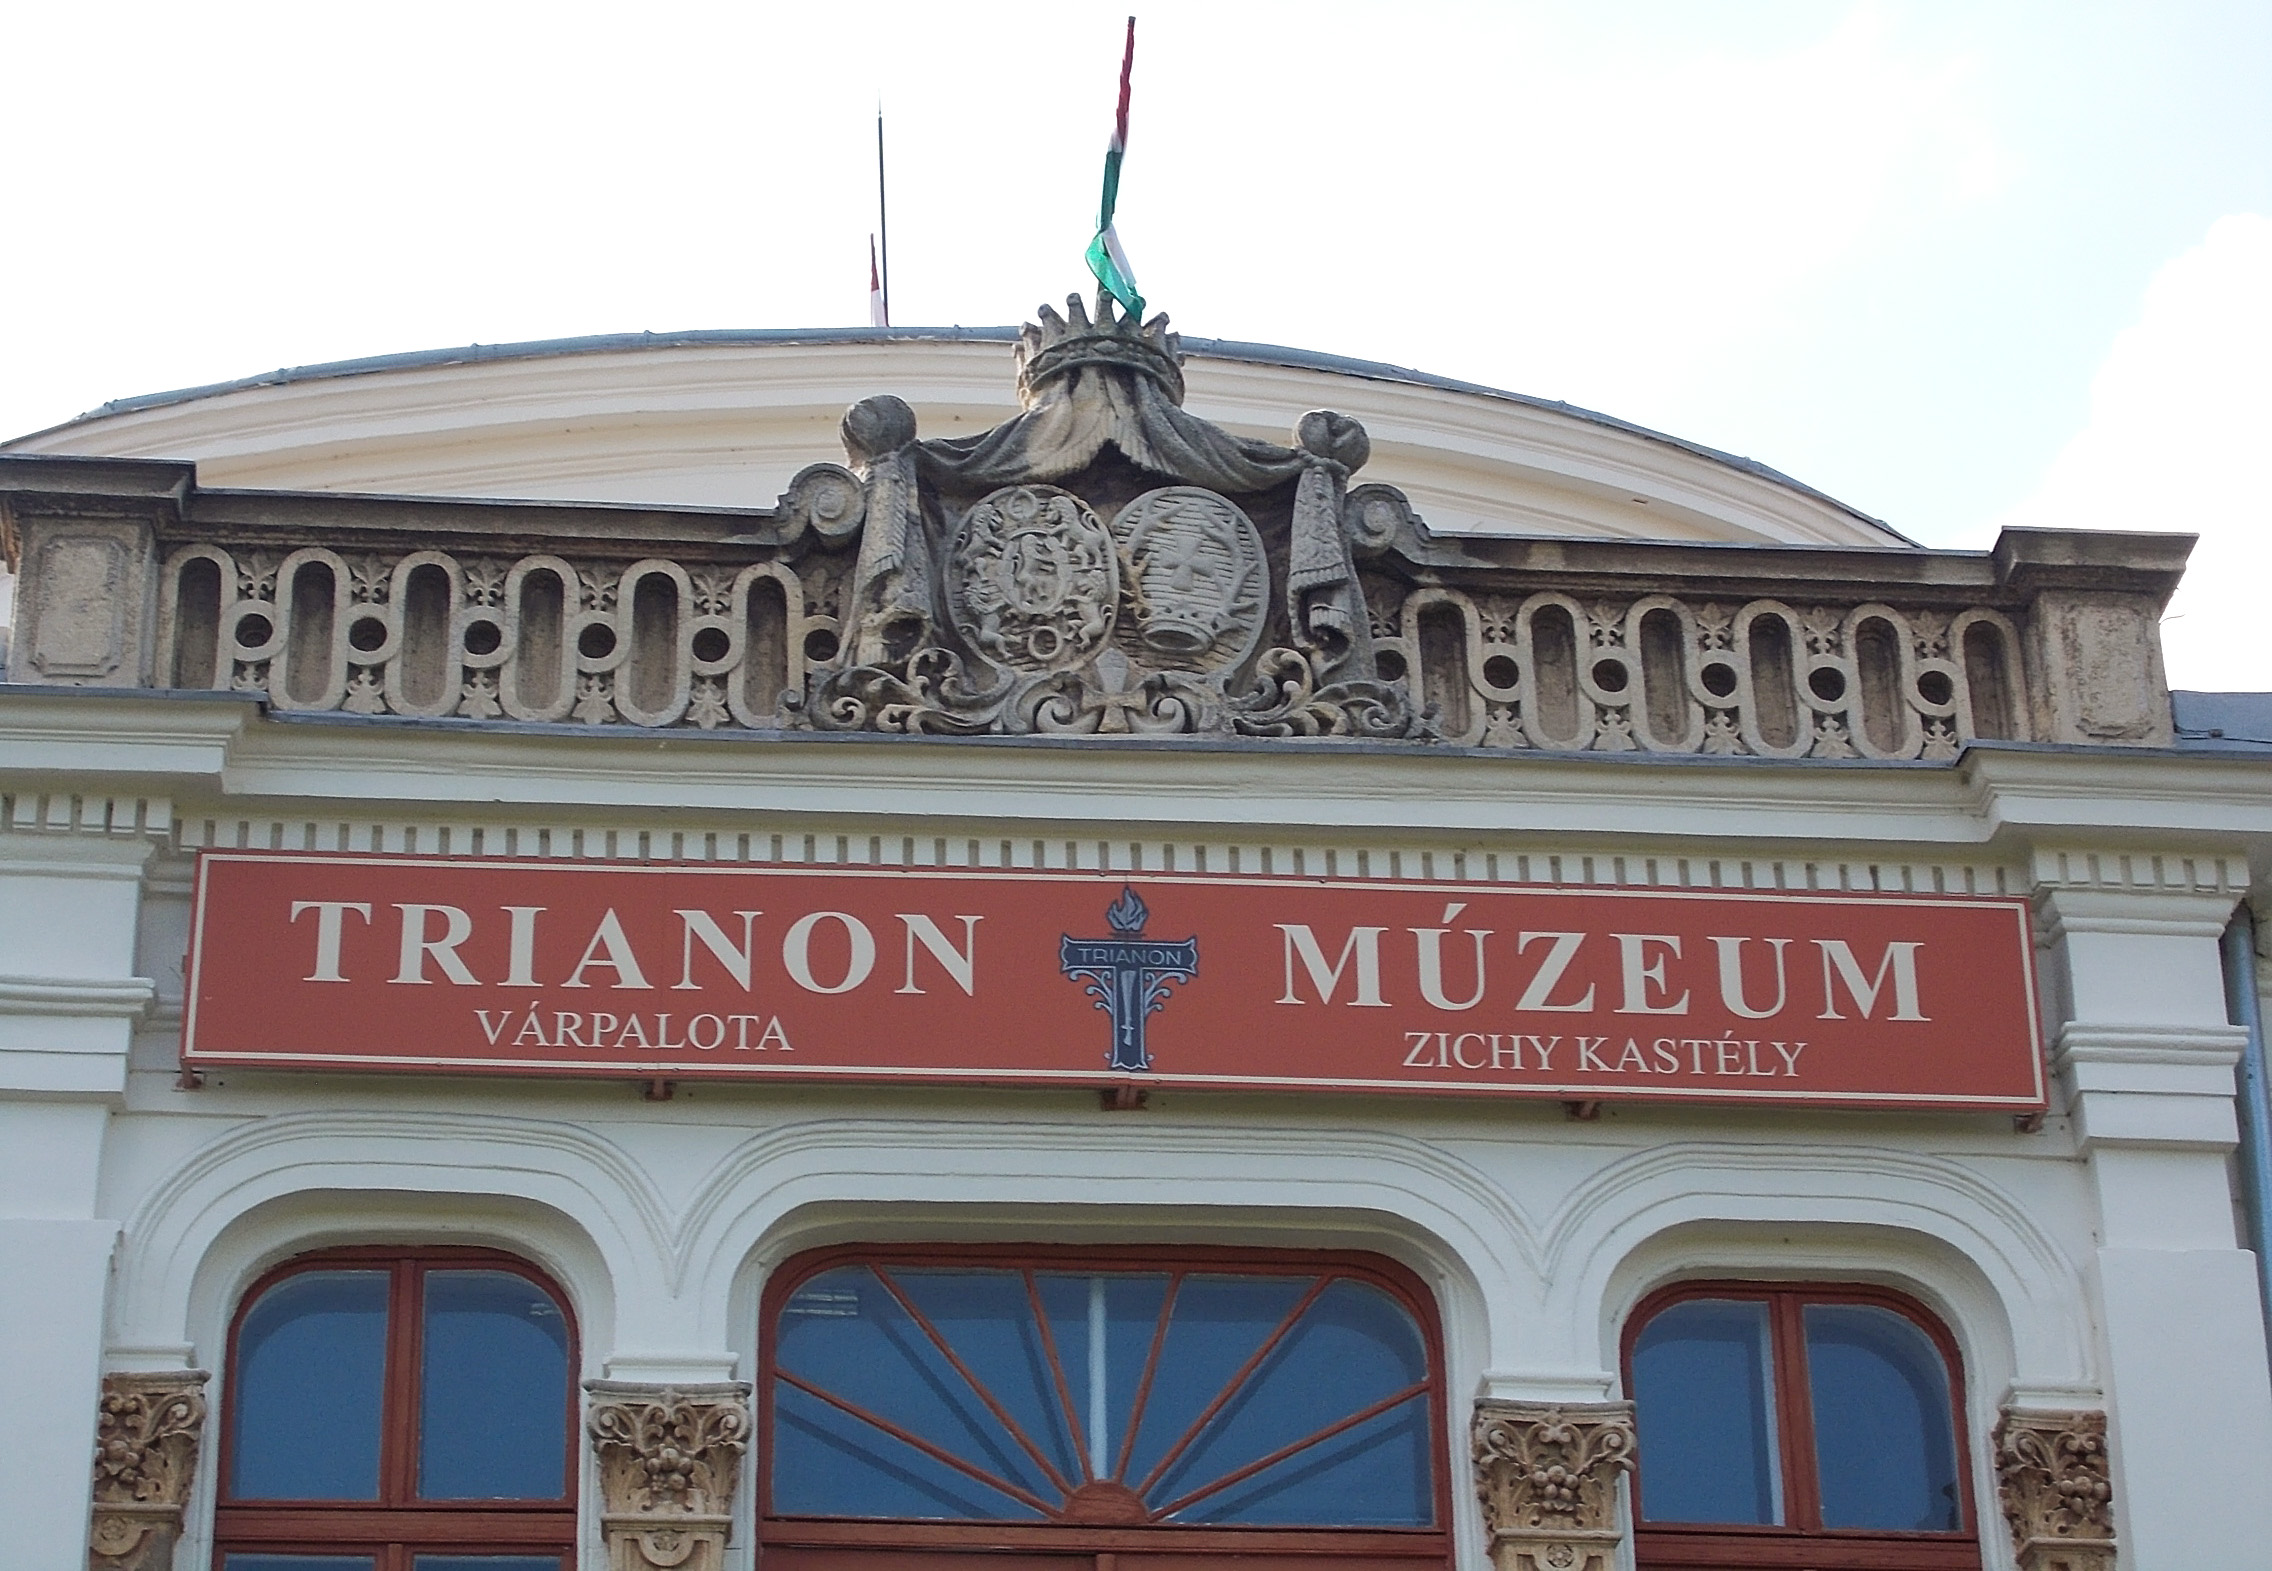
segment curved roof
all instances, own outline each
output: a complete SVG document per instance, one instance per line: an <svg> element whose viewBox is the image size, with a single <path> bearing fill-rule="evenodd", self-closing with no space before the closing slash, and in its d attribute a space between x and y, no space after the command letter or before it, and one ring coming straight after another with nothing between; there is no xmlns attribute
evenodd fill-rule
<svg viewBox="0 0 2272 1571"><path fill-rule="evenodd" d="M804 463L838 456L834 420L848 402L874 392L898 392L916 406L928 435L983 429L1016 410L1007 358L1015 327L737 329L603 335L392 354L278 370L214 384L113 400L69 422L1 444L0 451L191 459L208 485L749 505L764 503ZM1364 421L1375 442L1366 478L1402 485L1431 526L1443 531L1890 546L1911 544L1888 526L1763 464L1578 407L1382 363L1269 345L1184 337L1192 409L1237 431L1276 437L1305 409L1327 404Z"/></svg>

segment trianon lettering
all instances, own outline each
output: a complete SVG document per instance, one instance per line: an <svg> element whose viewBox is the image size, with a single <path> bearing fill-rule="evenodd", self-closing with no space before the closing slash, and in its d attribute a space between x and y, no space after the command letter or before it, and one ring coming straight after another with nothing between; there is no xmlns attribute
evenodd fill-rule
<svg viewBox="0 0 2272 1571"><path fill-rule="evenodd" d="M1112 873L623 865L211 852L200 863L183 1054L188 1067L761 1079L1180 1085L1215 1087L2030 1110L2044 1098L2027 910L2002 899L1733 894Z"/></svg>

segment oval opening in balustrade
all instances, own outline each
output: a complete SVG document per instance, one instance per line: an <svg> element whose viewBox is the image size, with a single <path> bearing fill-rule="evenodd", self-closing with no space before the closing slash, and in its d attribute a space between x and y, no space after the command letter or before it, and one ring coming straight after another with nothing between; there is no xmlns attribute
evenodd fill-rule
<svg viewBox="0 0 2272 1571"><path fill-rule="evenodd" d="M1646 712L1651 735L1660 742L1672 743L1684 737L1688 729L1690 699L1685 680L1687 641L1678 615L1669 608L1659 607L1646 612L1641 619L1638 637Z"/></svg>
<svg viewBox="0 0 2272 1571"><path fill-rule="evenodd" d="M744 654L741 668L742 696L745 709L754 716L775 715L782 695L791 684L789 632L789 608L786 589L778 579L768 576L751 579L746 597Z"/></svg>
<svg viewBox="0 0 2272 1571"><path fill-rule="evenodd" d="M1800 737L1800 707L1796 684L1793 635L1788 621L1776 612L1758 614L1749 626L1748 645L1752 679L1753 720L1759 736L1768 746L1779 749L1794 746Z"/></svg>
<svg viewBox="0 0 2272 1571"><path fill-rule="evenodd" d="M1966 628L1962 644L1963 661L1975 735L1984 739L2008 740L2017 738L2016 713L2005 656L2004 641L1996 628L1989 622L1975 621Z"/></svg>
<svg viewBox="0 0 2272 1571"><path fill-rule="evenodd" d="M222 583L220 565L208 557L198 556L183 562L178 573L174 616L171 685L177 688L205 688L215 684L219 648Z"/></svg>
<svg viewBox="0 0 2272 1571"><path fill-rule="evenodd" d="M680 654L678 584L666 573L648 572L637 578L631 594L631 643L624 678L633 705L647 714L657 714L669 708L674 700Z"/></svg>
<svg viewBox="0 0 2272 1571"><path fill-rule="evenodd" d="M513 663L515 695L521 704L531 709L545 710L557 707L568 697L564 689L563 627L566 611L566 588L558 572L548 568L536 568L523 575L519 586L517 610L517 637Z"/></svg>
<svg viewBox="0 0 2272 1571"><path fill-rule="evenodd" d="M1473 717L1473 702L1469 679L1465 620L1457 604L1439 601L1423 607L1417 619L1425 701L1437 710L1439 728L1447 738L1462 738L1469 731Z"/></svg>
<svg viewBox="0 0 2272 1571"><path fill-rule="evenodd" d="M299 564L289 585L289 614L285 681L286 695L292 703L311 705L321 702L331 685L334 650L336 576L328 563L310 559Z"/></svg>
<svg viewBox="0 0 2272 1571"><path fill-rule="evenodd" d="M1582 732L1578 675L1578 640L1574 621L1567 607L1548 603L1532 615L1530 627L1532 655L1532 720L1539 733L1549 744L1575 746Z"/></svg>
<svg viewBox="0 0 2272 1571"><path fill-rule="evenodd" d="M439 564L428 562L415 565L407 576L402 596L402 645L394 663L402 699L412 709L429 711L441 709L452 693L455 656L450 633L453 593L449 575Z"/></svg>
<svg viewBox="0 0 2272 1571"><path fill-rule="evenodd" d="M1857 625L1852 642L1860 693L1861 729L1873 748L1882 754L1901 751L1904 741L1904 700L1901 683L1901 633L1886 617L1863 617Z"/></svg>

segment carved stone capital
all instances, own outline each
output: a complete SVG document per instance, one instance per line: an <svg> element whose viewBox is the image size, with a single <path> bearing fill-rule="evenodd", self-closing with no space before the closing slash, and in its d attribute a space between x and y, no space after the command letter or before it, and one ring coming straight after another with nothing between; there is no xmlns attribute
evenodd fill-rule
<svg viewBox="0 0 2272 1571"><path fill-rule="evenodd" d="M1992 1438L2002 1507L2011 1530L2020 1571L2114 1571L2116 1559L2105 1414L2093 1411L2024 1411L2005 1409Z"/></svg>
<svg viewBox="0 0 2272 1571"><path fill-rule="evenodd" d="M93 1470L93 1498L88 1561L90 1571L155 1571L171 1565L173 1548L180 1533L206 1414L202 1388L208 1377L204 1370L161 1373L110 1375L103 1380Z"/></svg>
<svg viewBox="0 0 2272 1571"><path fill-rule="evenodd" d="M586 1384L590 1400L586 1425L599 1463L602 1526L608 1549L610 1571L720 1571L730 1531L733 1497L751 1426L748 1384L736 1383L662 1387L595 1380Z"/></svg>
<svg viewBox="0 0 2272 1571"><path fill-rule="evenodd" d="M1622 1536L1617 1510L1618 1477L1632 1468L1635 1447L1634 1410L1630 1402L1563 1406L1484 1399L1477 1402L1472 1431L1472 1456L1495 1571L1611 1571Z"/></svg>

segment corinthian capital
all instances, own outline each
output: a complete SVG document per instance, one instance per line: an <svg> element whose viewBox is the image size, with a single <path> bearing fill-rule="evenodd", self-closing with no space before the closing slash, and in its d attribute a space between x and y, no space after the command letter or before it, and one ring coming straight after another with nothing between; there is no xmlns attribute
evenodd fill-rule
<svg viewBox="0 0 2272 1571"><path fill-rule="evenodd" d="M610 1571L720 1571L730 1530L733 1496L751 1425L746 1383L662 1387L593 1380L586 1385L590 1400L587 1423L600 1470L602 1525L608 1547Z"/></svg>
<svg viewBox="0 0 2272 1571"><path fill-rule="evenodd" d="M1611 1571L1622 1535L1617 1516L1618 1476L1632 1468L1635 1436L1631 1403L1606 1403L1564 1407L1486 1399L1477 1403L1472 1432L1472 1454L1495 1571Z"/></svg>
<svg viewBox="0 0 2272 1571"><path fill-rule="evenodd" d="M103 1378L94 1461L88 1565L91 1571L156 1571L172 1564L172 1550L180 1532L206 1413L202 1389L208 1375L202 1370L150 1374L117 1374Z"/></svg>
<svg viewBox="0 0 2272 1571"><path fill-rule="evenodd" d="M2020 1571L2115 1571L2116 1555L2105 1415L2094 1411L2023 1411L2006 1408L1992 1437L2002 1506L2012 1533Z"/></svg>

